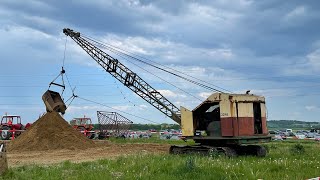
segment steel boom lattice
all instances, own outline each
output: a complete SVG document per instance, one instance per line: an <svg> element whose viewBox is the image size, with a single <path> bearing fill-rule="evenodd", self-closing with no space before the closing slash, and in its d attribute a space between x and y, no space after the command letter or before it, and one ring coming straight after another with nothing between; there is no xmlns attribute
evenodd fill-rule
<svg viewBox="0 0 320 180"><path fill-rule="evenodd" d="M80 36L80 32L76 32L68 28L63 29L64 34L70 37L83 49L102 67L114 77L131 90L150 104L172 119L176 122L180 124L181 122L181 116L179 108L178 108L168 100L159 92L142 79L135 73L130 70L116 59L112 57L97 47L86 39Z"/></svg>

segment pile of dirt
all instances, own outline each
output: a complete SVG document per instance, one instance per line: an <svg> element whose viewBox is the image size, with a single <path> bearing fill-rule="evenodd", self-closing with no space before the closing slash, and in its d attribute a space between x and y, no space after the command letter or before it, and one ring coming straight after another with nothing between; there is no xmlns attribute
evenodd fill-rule
<svg viewBox="0 0 320 180"><path fill-rule="evenodd" d="M82 134L74 129L61 117L59 113L55 112L48 112L34 123L34 124L23 133L19 137L12 141L8 147L8 151L24 152L25 151L41 151L52 150L69 149L71 150L92 148L96 145L92 140L88 139Z"/></svg>

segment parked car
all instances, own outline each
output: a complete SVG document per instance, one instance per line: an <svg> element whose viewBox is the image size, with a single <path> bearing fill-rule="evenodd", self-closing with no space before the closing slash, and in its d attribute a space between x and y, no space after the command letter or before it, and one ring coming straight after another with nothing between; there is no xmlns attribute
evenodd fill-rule
<svg viewBox="0 0 320 180"><path fill-rule="evenodd" d="M287 134L288 133L293 132L292 129L286 129Z"/></svg>
<svg viewBox="0 0 320 180"><path fill-rule="evenodd" d="M308 138L314 138L315 137L315 133L311 132L310 132L305 136Z"/></svg>
<svg viewBox="0 0 320 180"><path fill-rule="evenodd" d="M305 139L307 137L302 133L296 133L296 135L295 135L297 139Z"/></svg>
<svg viewBox="0 0 320 180"><path fill-rule="evenodd" d="M146 139L150 138L149 134L145 133L142 134L141 135L140 133L139 138L148 138Z"/></svg>
<svg viewBox="0 0 320 180"><path fill-rule="evenodd" d="M295 133L291 132L288 132L288 136L292 137L295 136Z"/></svg>
<svg viewBox="0 0 320 180"><path fill-rule="evenodd" d="M276 134L276 131L272 130L269 130L269 134L273 134L272 135Z"/></svg>
<svg viewBox="0 0 320 180"><path fill-rule="evenodd" d="M283 140L286 140L287 139L287 135L283 132L282 132L279 134Z"/></svg>
<svg viewBox="0 0 320 180"><path fill-rule="evenodd" d="M149 132L152 133L157 133L157 130L153 129L149 129Z"/></svg>
<svg viewBox="0 0 320 180"><path fill-rule="evenodd" d="M283 140L281 136L282 135L276 134L273 138L273 140L277 141L280 140L282 141Z"/></svg>

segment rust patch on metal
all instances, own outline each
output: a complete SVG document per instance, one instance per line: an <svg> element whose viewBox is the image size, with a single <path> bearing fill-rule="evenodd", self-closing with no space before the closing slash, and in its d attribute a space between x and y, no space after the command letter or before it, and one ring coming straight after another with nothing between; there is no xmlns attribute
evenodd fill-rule
<svg viewBox="0 0 320 180"><path fill-rule="evenodd" d="M239 131L239 136L249 136L254 135L254 122L253 117L238 117Z"/></svg>
<svg viewBox="0 0 320 180"><path fill-rule="evenodd" d="M267 124L266 117L262 117L262 129L263 135L268 135L269 133L268 134Z"/></svg>
<svg viewBox="0 0 320 180"><path fill-rule="evenodd" d="M234 136L233 132L234 130L232 126L233 118L234 117L227 117L225 118L221 118L221 132L222 136Z"/></svg>

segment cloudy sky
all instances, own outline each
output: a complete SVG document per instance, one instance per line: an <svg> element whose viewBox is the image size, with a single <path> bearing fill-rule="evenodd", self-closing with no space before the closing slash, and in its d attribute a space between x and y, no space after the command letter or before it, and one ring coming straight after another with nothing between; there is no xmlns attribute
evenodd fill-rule
<svg viewBox="0 0 320 180"><path fill-rule="evenodd" d="M63 28L68 27L101 41L146 58L148 62L156 62L208 82L210 86L217 86L235 93L243 93L249 89L252 93L265 96L268 110L268 120L291 119L307 121L319 121L320 105L320 33L320 4L317 0L311 1L238 0L228 1L200 1L164 0L160 1L142 0L112 0L108 1L98 0L45 1L35 0L24 1L0 0L0 60L1 64L0 81L0 113L19 114L25 123L35 121L45 110L41 97L48 88L48 84L58 75L64 60L66 71L71 87L76 87L75 93L81 97L91 101L76 99L71 103L65 116L66 121L76 117L88 116L97 122L96 111L116 111L137 123L174 123L171 119L165 116L114 79L100 67L73 41L62 33ZM177 106L183 106L192 109L213 92L211 92L143 64L119 57L115 57L159 91ZM67 86L64 96L65 100L70 97L71 89L66 81ZM171 86L168 82L176 86Z"/></svg>

